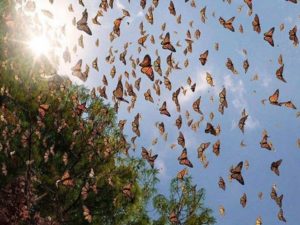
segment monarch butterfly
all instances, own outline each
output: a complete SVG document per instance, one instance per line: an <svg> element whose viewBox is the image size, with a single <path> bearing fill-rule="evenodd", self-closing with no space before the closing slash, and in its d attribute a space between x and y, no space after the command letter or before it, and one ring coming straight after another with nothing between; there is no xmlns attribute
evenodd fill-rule
<svg viewBox="0 0 300 225"><path fill-rule="evenodd" d="M220 24L225 28L233 32L235 31L235 30L232 24L235 18L236 17L233 17L229 19L226 21L221 17L219 19Z"/></svg>
<svg viewBox="0 0 300 225"><path fill-rule="evenodd" d="M126 59L125 58L127 54L127 50L124 50L121 54L120 52L119 59L124 65L126 65Z"/></svg>
<svg viewBox="0 0 300 225"><path fill-rule="evenodd" d="M212 124L208 122L207 123L207 127L206 125L205 133L209 133L215 136L217 135L216 131Z"/></svg>
<svg viewBox="0 0 300 225"><path fill-rule="evenodd" d="M133 87L131 83L130 85L126 80L125 85L127 92L128 96L135 97L136 97L136 93L133 91Z"/></svg>
<svg viewBox="0 0 300 225"><path fill-rule="evenodd" d="M152 25L153 23L153 10L151 6L148 10L148 13L145 14L145 17L148 22Z"/></svg>
<svg viewBox="0 0 300 225"><path fill-rule="evenodd" d="M121 78L121 75L118 80L117 86L115 90L113 92L114 97L118 100L121 101L125 101L123 102L130 103L127 100L123 98L123 86Z"/></svg>
<svg viewBox="0 0 300 225"><path fill-rule="evenodd" d="M298 46L299 42L297 35L297 26L295 25L289 32L289 38L292 42L293 41L294 46Z"/></svg>
<svg viewBox="0 0 300 225"><path fill-rule="evenodd" d="M118 36L120 36L120 26L122 21L124 17L125 16L118 18L114 21L113 32L115 34Z"/></svg>
<svg viewBox="0 0 300 225"><path fill-rule="evenodd" d="M207 59L209 52L207 49L204 53L200 54L200 55L199 59L202 65L205 65L207 61Z"/></svg>
<svg viewBox="0 0 300 225"><path fill-rule="evenodd" d="M275 30L275 27L272 27L270 30L264 33L264 40L268 42L272 47L274 47L273 34Z"/></svg>
<svg viewBox="0 0 300 225"><path fill-rule="evenodd" d="M206 80L208 84L212 87L214 86L213 78L211 74L207 72L206 73Z"/></svg>
<svg viewBox="0 0 300 225"><path fill-rule="evenodd" d="M245 123L248 117L248 115L246 113L245 109L243 109L242 114L242 116L239 121L238 126L242 132L243 133L244 133L244 129Z"/></svg>
<svg viewBox="0 0 300 225"><path fill-rule="evenodd" d="M144 94L145 99L146 101L150 101L150 102L154 103L153 98L152 98L150 89L148 89Z"/></svg>
<svg viewBox="0 0 300 225"><path fill-rule="evenodd" d="M165 131L165 127L163 122L159 123L158 124L158 128L161 135L163 135Z"/></svg>
<svg viewBox="0 0 300 225"><path fill-rule="evenodd" d="M140 136L139 123L140 114L138 112L137 114L134 118L133 122L132 123L132 130L138 137Z"/></svg>
<svg viewBox="0 0 300 225"><path fill-rule="evenodd" d="M280 209L277 216L280 221L287 222L285 218L283 213L283 209L281 207Z"/></svg>
<svg viewBox="0 0 300 225"><path fill-rule="evenodd" d="M101 24L98 20L98 16L99 18L98 13L92 20L92 22L96 25L101 25Z"/></svg>
<svg viewBox="0 0 300 225"><path fill-rule="evenodd" d="M170 3L168 7L169 11L171 15L176 16L176 12L175 7L173 1L170 1Z"/></svg>
<svg viewBox="0 0 300 225"><path fill-rule="evenodd" d="M249 67L249 63L247 59L245 61L244 59L243 66L245 73L247 73Z"/></svg>
<svg viewBox="0 0 300 225"><path fill-rule="evenodd" d="M141 46L145 47L144 44L147 39L149 35L147 35L149 34L145 35L139 38L138 40L138 44L143 45Z"/></svg>
<svg viewBox="0 0 300 225"><path fill-rule="evenodd" d="M219 94L219 106L218 110L223 116L224 112L224 108L227 108L228 106L227 100L226 97L226 91L225 86Z"/></svg>
<svg viewBox="0 0 300 225"><path fill-rule="evenodd" d="M279 166L281 165L282 161L282 159L279 160L271 163L271 169L278 177L280 175Z"/></svg>
<svg viewBox="0 0 300 225"><path fill-rule="evenodd" d="M139 91L140 90L140 86L141 78L138 78L135 82L134 87L135 85L135 88Z"/></svg>
<svg viewBox="0 0 300 225"><path fill-rule="evenodd" d="M185 140L184 136L182 132L179 132L179 135L177 139L178 144L182 146L184 149L185 145Z"/></svg>
<svg viewBox="0 0 300 225"><path fill-rule="evenodd" d="M193 165L190 161L187 156L187 151L185 147L182 151L181 155L178 157L179 163L181 165L183 165L193 168Z"/></svg>
<svg viewBox="0 0 300 225"><path fill-rule="evenodd" d="M38 111L41 118L43 119L45 116L47 110L48 112L48 110L50 106L47 104L41 104L39 107Z"/></svg>
<svg viewBox="0 0 300 225"><path fill-rule="evenodd" d="M161 64L160 66L161 62L160 56L158 56L156 60L154 62L153 66L155 71L161 76L162 76Z"/></svg>
<svg viewBox="0 0 300 225"><path fill-rule="evenodd" d="M269 137L266 131L264 131L262 136L263 136L261 141L260 144L261 148L264 148L268 150L272 150L272 143L270 142L268 142L268 137Z"/></svg>
<svg viewBox="0 0 300 225"><path fill-rule="evenodd" d="M198 29L197 29L194 34L194 37L198 40L199 39L201 35L201 31Z"/></svg>
<svg viewBox="0 0 300 225"><path fill-rule="evenodd" d="M207 18L206 15L206 6L200 10L200 14L202 23L205 23Z"/></svg>
<svg viewBox="0 0 300 225"><path fill-rule="evenodd" d="M181 115L179 115L175 122L176 127L179 129L181 128L182 124L182 119Z"/></svg>
<svg viewBox="0 0 300 225"><path fill-rule="evenodd" d="M141 68L141 72L145 74L151 81L154 81L154 75L151 63L151 58L148 54L146 55L145 56L143 60L139 65L139 66L143 68Z"/></svg>
<svg viewBox="0 0 300 225"><path fill-rule="evenodd" d="M100 96L106 99L107 99L106 88L104 85L102 88L100 87L97 88L98 92L99 92Z"/></svg>
<svg viewBox="0 0 300 225"><path fill-rule="evenodd" d="M86 184L82 187L81 192L82 199L85 200L87 199L89 190L89 184L87 181Z"/></svg>
<svg viewBox="0 0 300 225"><path fill-rule="evenodd" d="M172 87L171 81L165 76L164 77L164 83L166 88L170 91L171 91Z"/></svg>
<svg viewBox="0 0 300 225"><path fill-rule="evenodd" d="M118 123L118 128L119 126L120 130L123 130L125 125L127 121L128 120L120 120Z"/></svg>
<svg viewBox="0 0 300 225"><path fill-rule="evenodd" d="M154 168L154 163L158 155L156 154L152 156L151 154L151 150L150 152L146 149L143 147L142 146L142 151L141 155L142 153L142 158L147 160L151 167Z"/></svg>
<svg viewBox="0 0 300 225"><path fill-rule="evenodd" d="M167 64L170 68L174 68L172 56L172 53L168 55L166 60Z"/></svg>
<svg viewBox="0 0 300 225"><path fill-rule="evenodd" d="M82 63L82 59L80 59L76 64L75 66L71 68L72 72L72 75L77 77L83 81L86 81L88 76L87 75L82 73L81 69Z"/></svg>
<svg viewBox="0 0 300 225"><path fill-rule="evenodd" d="M162 42L161 43L163 49L165 49L169 50L173 52L176 52L176 50L172 44L171 43L170 38L170 34L171 33L167 32Z"/></svg>
<svg viewBox="0 0 300 225"><path fill-rule="evenodd" d="M205 150L210 146L210 142L205 142L207 143L201 143L201 144L198 148L197 150L198 154L198 158L200 158L201 159L203 155Z"/></svg>
<svg viewBox="0 0 300 225"><path fill-rule="evenodd" d="M177 173L177 179L179 180L183 180L185 175L189 174L188 173L188 169L186 168L182 170Z"/></svg>
<svg viewBox="0 0 300 225"><path fill-rule="evenodd" d="M87 9L85 9L82 14L82 18L77 22L77 29L85 32L86 33L90 35L92 35L92 33L87 23L88 18L88 14Z"/></svg>
<svg viewBox="0 0 300 225"><path fill-rule="evenodd" d="M258 33L262 32L261 31L260 22L259 18L257 14L255 14L255 16L252 22L253 30Z"/></svg>
<svg viewBox="0 0 300 225"><path fill-rule="evenodd" d="M217 156L219 156L220 152L220 143L221 145L220 140L217 140L213 145L213 153Z"/></svg>
<svg viewBox="0 0 300 225"><path fill-rule="evenodd" d="M174 211L172 211L169 216L169 219L172 224L178 224L179 222L178 218Z"/></svg>
<svg viewBox="0 0 300 225"><path fill-rule="evenodd" d="M195 82L191 87L192 92L195 92L196 84Z"/></svg>
<svg viewBox="0 0 300 225"><path fill-rule="evenodd" d="M91 216L90 211L84 204L83 206L83 211L84 219L88 221L90 224L92 221L92 214Z"/></svg>
<svg viewBox="0 0 300 225"><path fill-rule="evenodd" d="M155 39L153 35L151 35L150 38L150 42L153 44L155 44Z"/></svg>
<svg viewBox="0 0 300 225"><path fill-rule="evenodd" d="M227 58L226 67L234 74L238 74L238 72L237 72L231 59L229 58Z"/></svg>
<svg viewBox="0 0 300 225"><path fill-rule="evenodd" d="M240 204L241 204L244 209L247 203L247 196L245 192L241 197L240 200Z"/></svg>
<svg viewBox="0 0 300 225"><path fill-rule="evenodd" d="M75 184L74 180L72 179L68 170L66 170L63 175L61 179L63 185L67 186L68 187L73 187Z"/></svg>
<svg viewBox="0 0 300 225"><path fill-rule="evenodd" d="M270 104L276 105L280 106L279 101L278 103L279 93L280 95L279 90L278 88L270 97L269 95L269 100Z"/></svg>
<svg viewBox="0 0 300 225"><path fill-rule="evenodd" d="M92 63L92 66L95 70L99 72L98 63L98 57L96 57Z"/></svg>
<svg viewBox="0 0 300 225"><path fill-rule="evenodd" d="M219 177L218 185L220 189L221 188L224 192L226 189L226 184L223 178L221 177Z"/></svg>
<svg viewBox="0 0 300 225"><path fill-rule="evenodd" d="M198 113L202 115L203 115L202 111L200 110L201 96L195 101L194 102L192 105L193 110Z"/></svg>
<svg viewBox="0 0 300 225"><path fill-rule="evenodd" d="M280 80L286 83L286 81L283 77L284 63L281 67L280 65L280 68L276 70L276 77Z"/></svg>
<svg viewBox="0 0 300 225"><path fill-rule="evenodd" d="M240 34L241 33L245 32L244 31L242 24L240 24L239 27Z"/></svg>
<svg viewBox="0 0 300 225"><path fill-rule="evenodd" d="M113 66L110 72L111 77L114 78L116 73L116 68L117 67Z"/></svg>
<svg viewBox="0 0 300 225"><path fill-rule="evenodd" d="M168 110L167 109L167 105L165 100L160 108L159 107L160 114L165 115L169 117L171 116Z"/></svg>
<svg viewBox="0 0 300 225"><path fill-rule="evenodd" d="M230 172L231 173L230 176L231 179L236 179L240 184L244 185L244 180L242 175L241 172L243 166L243 162L241 161L235 168L231 167Z"/></svg>

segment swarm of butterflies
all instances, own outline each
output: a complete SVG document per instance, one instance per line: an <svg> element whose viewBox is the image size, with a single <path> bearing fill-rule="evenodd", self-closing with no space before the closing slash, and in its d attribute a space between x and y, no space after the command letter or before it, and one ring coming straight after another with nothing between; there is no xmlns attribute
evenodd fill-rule
<svg viewBox="0 0 300 225"><path fill-rule="evenodd" d="M177 173L177 180L183 180L188 173L187 167L193 168L193 163L189 158L184 134L181 129L183 122L183 117L178 95L186 95L188 89L184 87L173 87L170 77L173 71L182 71L189 66L189 59L184 60L183 65L172 55L181 51L184 56L193 53L193 45L201 36L201 31L195 28L192 34L193 20L189 24L191 29L187 29L184 48L179 41L175 44L172 40L170 32L166 31L166 23L161 24L162 33L158 38L144 30L144 23L154 24L154 12L160 5L161 0L138 0L141 9L146 11L144 18L139 25L140 37L136 42L137 48L137 58L127 56L128 49L133 43L125 42L123 51L119 55L118 59L124 66L128 66L128 58L131 63L131 73L125 71L124 76L129 80L124 82L121 74L117 79L117 83L112 92L114 107L117 113L121 104L126 105L129 115L135 106L138 97L144 96L145 101L159 104L158 110L162 117L172 117L179 132L177 139L177 144L172 144L169 148L174 149L178 144L182 149L178 159L179 164L186 167ZM99 8L96 14L89 20L89 13L85 7L84 0L79 0L78 4L83 8L81 18L74 17L72 23L78 30L80 34L78 45L84 49L84 35L93 36L92 26L101 26L101 20L109 10L115 7L115 0L99 0ZM255 4L259 1L245 0L240 0L243 4L237 9L241 11L244 6L248 8L248 14L252 21L253 33L262 34L261 23L259 15L255 13ZM130 11L123 8L122 15L114 19L108 39L112 42L121 36L123 25L130 16ZM298 107L289 99L280 99L280 90L276 89L267 98L262 100L262 104L268 103L277 107L285 107L294 111ZM197 0L163 0L169 2L167 10L171 16L175 17L177 23L181 25L181 16L176 9L182 4L189 4L191 8L197 9ZM215 143L206 142L202 143L197 150L199 159L205 169L209 164L204 152L211 146L216 157L220 155L221 141L219 138ZM197 121L191 120L188 110L185 114L188 126L197 131L205 116L201 109L201 95L192 104L192 110L199 115L201 119ZM249 161L238 162L229 169L229 180L236 180L240 185L244 185L243 168L248 169ZM168 108L167 101L155 102L154 94L161 97L162 85L169 91L175 90L172 94L172 101L179 115L176 119ZM85 82L89 76L90 68L87 64L83 69L83 60L79 59L71 69L72 75ZM141 114L137 113L131 123L131 129L135 135L130 140L132 149L136 148L135 140L141 136L140 126ZM271 197L279 207L278 218L281 222L286 222L282 206L283 194L277 194L276 184L271 189ZM118 70L115 64L117 50L110 47L108 54L105 58L105 63L111 66L110 75L113 80ZM214 113L210 112L209 117L211 122L206 122L204 133L217 137L221 131L221 126L212 124ZM220 17L216 19L220 25L220 29L226 29L231 32L237 32L234 23L235 17L227 18ZM103 74L102 79L103 86L91 89L92 96L98 94L103 98L108 100L107 88L109 85L107 77ZM218 112L223 115L228 106L225 86L218 93ZM167 56L164 60L156 49L155 55L147 54L140 55L143 50L147 50L147 46L153 45L159 42L161 50L167 52ZM151 150L141 147L141 156L154 168L158 154L152 154ZM262 35L265 44L274 47L276 40L272 39L276 27L269 27ZM273 146L265 129L261 136L260 147L268 151L273 151ZM276 78L282 82L287 83L284 77L284 66L282 54L278 57L279 68L275 71ZM297 47L299 43L296 25L288 31L287 35L292 44ZM238 123L238 127L243 134L249 115L244 108ZM239 74L231 58L227 58L225 66L233 75ZM280 166L283 160L280 159L271 163L270 168L276 175L280 176ZM201 52L198 59L201 66L205 66L209 58L209 50ZM164 122L156 122L156 127L165 140L168 134L166 130ZM71 62L71 53L67 46L61 55L66 64ZM142 79L151 84L145 93L139 93ZM200 11L200 20L204 25L207 19L206 7L202 7ZM212 74L206 71L206 81L209 86L214 87L214 79ZM190 91L195 92L198 83L192 81L190 76L187 81ZM84 205L83 213L88 223L93 220L88 208ZM131 183L123 187L123 195L131 198ZM180 224L176 213L172 212L169 216L171 224ZM223 177L219 177L218 185L222 190L226 191L226 184ZM247 196L245 192L240 199L240 203L243 208L247 206ZM243 72L247 73L250 63L247 58L243 62ZM92 68L99 72L98 57L92 61ZM118 126L122 131L125 127L127 120L119 120ZM35 3L31 0L27 0L27 8L32 10ZM54 17L50 11L42 10L43 14L48 17ZM289 4L298 4L297 0L282 0ZM162 60L166 61L167 69L163 71L161 64ZM219 211L221 215L225 215L225 208L220 206ZM78 110L85 111L85 103L81 103ZM256 220L256 225L264 224L259 216ZM75 12L71 3L67 10L71 13ZM39 113L44 114L45 108L41 105ZM241 24L238 29L240 33L245 32ZM215 43L215 51L219 50L219 43ZM280 24L280 30L284 31L284 24ZM152 142L154 146L158 141L156 137ZM134 79L134 83L129 83L130 76ZM257 80L259 76L255 75L251 80ZM70 176L66 171L62 178ZM136 4L136 1L127 0L131 4ZM99 46L100 42L97 38L95 45ZM77 52L77 46L74 46L73 53ZM227 4L231 4L231 0L226 0ZM300 148L300 139L297 139L298 144ZM245 56L248 52L243 49ZM241 147L245 146L242 140ZM49 0L52 5L54 0ZM299 111L296 117L300 117ZM263 193L259 193L260 199Z"/></svg>

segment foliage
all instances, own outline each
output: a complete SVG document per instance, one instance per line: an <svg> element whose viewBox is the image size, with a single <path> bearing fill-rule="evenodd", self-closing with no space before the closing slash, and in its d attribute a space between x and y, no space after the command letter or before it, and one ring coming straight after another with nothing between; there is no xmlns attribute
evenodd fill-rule
<svg viewBox="0 0 300 225"><path fill-rule="evenodd" d="M168 199L166 196L160 194L153 198L153 203L160 217L152 224L170 224L193 225L195 224L200 225L210 225L215 223L214 219L211 215L212 211L204 206L204 201L205 193L203 188L197 190L197 186L192 184L192 180L190 176L181 180L175 178L171 181L170 188L170 195Z"/></svg>

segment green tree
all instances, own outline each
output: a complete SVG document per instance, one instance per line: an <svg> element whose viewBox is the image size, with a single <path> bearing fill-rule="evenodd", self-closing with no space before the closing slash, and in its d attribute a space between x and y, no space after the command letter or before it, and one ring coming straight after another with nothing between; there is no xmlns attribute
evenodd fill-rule
<svg viewBox="0 0 300 225"><path fill-rule="evenodd" d="M159 215L158 219L154 221L153 225L166 224L195 225L210 225L215 223L215 220L212 216L212 211L204 206L205 193L203 188L197 189L197 185L193 185L191 176L181 179L176 178L172 179L170 186L170 196L168 197L160 194L153 198L153 204L156 210Z"/></svg>

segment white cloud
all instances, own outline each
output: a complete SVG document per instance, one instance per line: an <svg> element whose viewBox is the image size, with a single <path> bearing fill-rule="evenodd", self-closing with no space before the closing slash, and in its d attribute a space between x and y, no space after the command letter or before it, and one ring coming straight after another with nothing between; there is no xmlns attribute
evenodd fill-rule
<svg viewBox="0 0 300 225"><path fill-rule="evenodd" d="M119 0L116 1L116 2L116 4L117 8L121 10L126 8L125 7Z"/></svg>

